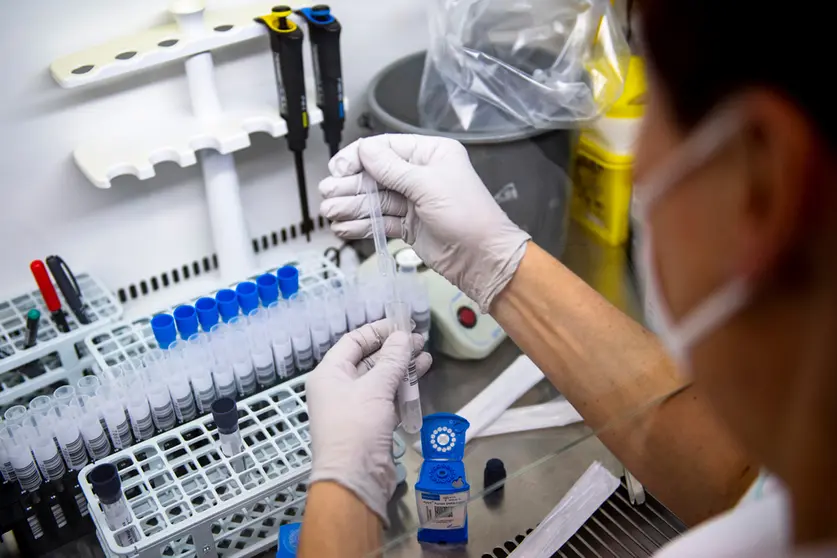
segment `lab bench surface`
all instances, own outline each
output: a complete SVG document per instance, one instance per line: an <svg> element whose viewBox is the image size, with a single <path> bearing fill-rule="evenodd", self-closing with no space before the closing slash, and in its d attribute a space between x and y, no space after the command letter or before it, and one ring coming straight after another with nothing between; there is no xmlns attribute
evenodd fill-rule
<svg viewBox="0 0 837 558"><path fill-rule="evenodd" d="M483 471L486 461L495 457L503 460L509 476L534 463L539 463L520 476L509 480L501 497L469 503L469 544L461 548L422 548L416 541L415 530L418 523L413 486L422 458L410 447L403 460L408 472L408 483L400 486L388 509L391 525L383 536L392 545L383 555L404 558L446 556L481 557L537 525L569 489L593 461L600 461L617 476L621 476L621 466L584 424L563 427L475 439L466 447L465 462L472 495L479 493L483 487ZM430 372L420 382L424 414L438 412L456 412L496 378L521 352L508 339L492 355L481 361L459 361L437 354ZM633 317L639 317L639 304L628 269L625 250L603 246L573 224L562 261L615 305ZM94 536L90 536L51 555L57 558L68 556L103 556ZM519 400L515 406L545 403L558 394L548 382L542 381ZM275 556L275 549L259 555L265 558ZM567 448L556 457L547 457L563 448ZM404 437L410 444L419 438Z"/></svg>

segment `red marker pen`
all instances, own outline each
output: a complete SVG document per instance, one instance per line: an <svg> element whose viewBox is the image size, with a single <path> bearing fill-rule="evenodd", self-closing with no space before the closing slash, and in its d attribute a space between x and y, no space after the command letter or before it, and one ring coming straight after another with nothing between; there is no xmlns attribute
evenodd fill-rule
<svg viewBox="0 0 837 558"><path fill-rule="evenodd" d="M35 279L48 310L51 314L52 319L60 331L65 332L69 332L70 328L63 310L62 311L60 301L43 262L39 260L35 260L30 263L30 268Z"/></svg>

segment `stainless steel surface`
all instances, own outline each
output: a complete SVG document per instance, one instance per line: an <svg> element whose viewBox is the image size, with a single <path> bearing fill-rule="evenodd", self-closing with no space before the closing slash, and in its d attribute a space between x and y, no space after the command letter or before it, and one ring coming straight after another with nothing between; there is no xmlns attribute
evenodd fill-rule
<svg viewBox="0 0 837 558"><path fill-rule="evenodd" d="M384 552L386 556L409 557L459 556L479 557L538 524L594 460L599 460L617 476L621 476L621 465L595 437L584 439L592 433L584 424L477 439L466 447L465 463L472 496L483 490L483 468L490 458L502 458L509 476L524 467L562 449L561 455L548 460L507 484L499 501L477 501L469 504L469 544L461 548L442 548L422 547L416 542L415 533L418 525L413 487L421 461L421 456L410 447L404 459L408 472L408 486L402 486L389 507L391 526L385 533L386 541L398 541ZM434 365L420 383L423 413L456 412L490 383L521 353L508 339L493 354L483 361L457 361L441 355L434 355ZM602 246L576 226L571 226L568 246L561 261L626 313L638 318L640 306L628 271L625 249ZM558 392L544 380L522 397L515 406L543 403L555 397ZM418 436L406 436L411 444Z"/></svg>

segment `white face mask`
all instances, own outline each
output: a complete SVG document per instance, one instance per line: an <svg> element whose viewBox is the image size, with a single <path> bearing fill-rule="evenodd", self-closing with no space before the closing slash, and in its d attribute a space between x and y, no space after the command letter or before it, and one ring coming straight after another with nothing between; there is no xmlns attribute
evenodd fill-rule
<svg viewBox="0 0 837 558"><path fill-rule="evenodd" d="M655 265L650 219L651 213L665 193L683 182L689 175L707 162L723 146L740 127L740 118L728 111L724 111L709 119L669 158L648 176L645 184L634 189L633 209L639 247L638 259L639 271L644 293L646 319L653 330L657 333L682 372L690 375L690 350L707 335L718 328L744 307L750 297L750 287L743 278L735 278L714 292L687 313L676 324L661 290L658 271Z"/></svg>

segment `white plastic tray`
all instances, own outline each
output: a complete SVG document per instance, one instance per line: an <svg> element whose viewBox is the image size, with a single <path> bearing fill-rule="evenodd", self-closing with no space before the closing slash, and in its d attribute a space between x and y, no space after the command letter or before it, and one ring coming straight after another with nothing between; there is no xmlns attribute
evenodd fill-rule
<svg viewBox="0 0 837 558"><path fill-rule="evenodd" d="M101 369L138 357L151 349L158 347L150 325L151 315L130 322L122 321L86 337L85 343ZM331 279L344 279L343 273L329 260L315 253L306 253L295 259L267 269L263 273L276 273L277 269L285 265L293 265L299 269L299 292L311 292L326 286ZM197 298L182 302L154 313L166 312L171 313L175 307L181 304L193 304ZM254 281L259 274L241 279ZM201 296L214 296L216 290ZM237 283L229 286L233 289Z"/></svg>
<svg viewBox="0 0 837 558"><path fill-rule="evenodd" d="M299 520L303 512L307 476L311 465L305 386L306 376L301 376L238 403L240 429L244 443L244 451L230 459L221 453L217 430L212 417L208 415L109 456L96 463L113 463L119 470L132 521L117 532L109 528L87 477L96 464L89 464L79 474L79 483L87 499L100 541L110 557L209 556L249 556L275 543L280 523ZM130 530L137 543L121 547L115 536Z"/></svg>
<svg viewBox="0 0 837 558"><path fill-rule="evenodd" d="M65 367L72 366L75 362L75 344L83 341L85 337L120 318L123 310L121 305L113 294L91 275L83 273L76 276L91 323L84 325L79 324L75 316L70 310L59 289L56 289L67 317L71 332L64 333L58 330L53 321L37 288L25 293L0 301L0 375L53 353L58 353L61 360L60 365ZM26 315L33 307L41 312L36 345L28 350L23 348L26 338Z"/></svg>

